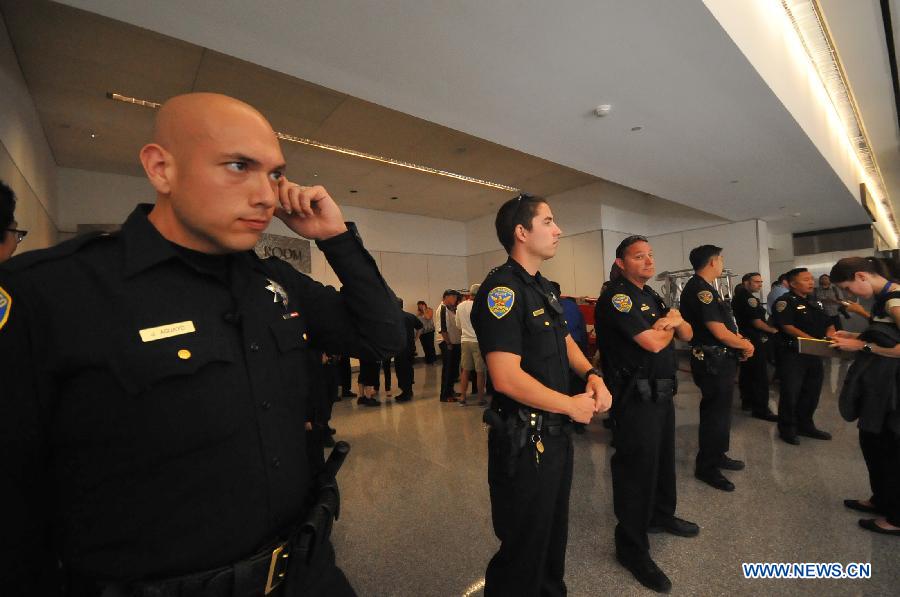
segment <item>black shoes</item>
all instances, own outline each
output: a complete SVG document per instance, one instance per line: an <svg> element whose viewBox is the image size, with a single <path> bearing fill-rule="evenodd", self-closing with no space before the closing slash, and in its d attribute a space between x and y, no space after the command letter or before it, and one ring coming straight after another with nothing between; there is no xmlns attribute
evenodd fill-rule
<svg viewBox="0 0 900 597"><path fill-rule="evenodd" d="M876 533L900 537L900 530L896 529L884 529L876 524L876 519L860 519L858 522L859 526L865 529Z"/></svg>
<svg viewBox="0 0 900 597"><path fill-rule="evenodd" d="M735 487L733 483L731 482L717 470L713 472L703 473L699 472L695 472L695 477L700 480L716 489L723 491L730 492L734 491Z"/></svg>
<svg viewBox="0 0 900 597"><path fill-rule="evenodd" d="M766 411L761 413L755 412L751 414L751 417L770 422L774 422L778 421L778 416L774 413L770 411Z"/></svg>
<svg viewBox="0 0 900 597"><path fill-rule="evenodd" d="M672 586L671 582L658 566L648 557L643 560L635 562L630 561L620 556L617 551L616 557L617 561L624 567L645 587L659 593L668 593Z"/></svg>
<svg viewBox="0 0 900 597"><path fill-rule="evenodd" d="M845 499L843 502L844 506L850 509L866 513L879 514L883 514L877 507L863 504L860 500L852 499Z"/></svg>
<svg viewBox="0 0 900 597"><path fill-rule="evenodd" d="M745 469L745 463L740 460L732 459L724 455L718 466L721 469L733 471L739 471Z"/></svg>
<svg viewBox="0 0 900 597"><path fill-rule="evenodd" d="M394 399L395 402L406 402L410 401L413 397L413 393L404 391L397 395Z"/></svg>
<svg viewBox="0 0 900 597"><path fill-rule="evenodd" d="M651 523L647 531L649 533L659 533L666 532L670 534L685 537L693 537L698 535L700 530L697 524L673 516L670 520L659 523Z"/></svg>
<svg viewBox="0 0 900 597"><path fill-rule="evenodd" d="M780 433L779 435L780 439L786 443L790 444L795 446L801 444L796 434L791 435Z"/></svg>
<svg viewBox="0 0 900 597"><path fill-rule="evenodd" d="M822 440L831 440L832 438L831 434L813 427L814 428L802 429L798 430L798 435L815 439Z"/></svg>
<svg viewBox="0 0 900 597"><path fill-rule="evenodd" d="M357 399L357 405L363 406L376 407L381 405L381 402L374 398L368 398L363 396Z"/></svg>

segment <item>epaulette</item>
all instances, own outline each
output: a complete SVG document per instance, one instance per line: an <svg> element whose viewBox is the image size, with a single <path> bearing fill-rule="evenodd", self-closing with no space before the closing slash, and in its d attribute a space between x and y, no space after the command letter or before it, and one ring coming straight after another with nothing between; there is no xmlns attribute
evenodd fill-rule
<svg viewBox="0 0 900 597"><path fill-rule="evenodd" d="M504 263L491 269L488 273L486 277L490 276L505 268L511 268L510 264L507 262Z"/></svg>
<svg viewBox="0 0 900 597"><path fill-rule="evenodd" d="M88 245L100 239L111 239L116 237L118 233L101 232L97 231L80 235L47 248L29 251L13 257L0 266L0 271L13 272L23 271L41 263L52 261L72 255Z"/></svg>

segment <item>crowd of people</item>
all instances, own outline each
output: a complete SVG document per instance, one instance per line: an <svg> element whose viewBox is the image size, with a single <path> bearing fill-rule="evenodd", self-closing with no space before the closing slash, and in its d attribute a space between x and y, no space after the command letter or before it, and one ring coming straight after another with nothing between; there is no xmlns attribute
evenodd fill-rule
<svg viewBox="0 0 900 597"><path fill-rule="evenodd" d="M351 584L337 565L329 536L339 508L334 451L326 462L322 448L334 444L331 414L335 401L354 397L360 406L379 406L378 392L391 396L393 362L400 402L412 400L417 339L428 367L436 362L435 339L441 352L440 402L482 406L489 431L487 477L493 527L500 544L485 573L485 595L563 595L574 451L572 435L606 411L615 451L611 461L616 558L642 585L666 593L673 584L651 558L648 533L696 537L701 527L677 516L674 399L678 392L676 340L689 344L690 374L701 394L694 476L719 491L736 490L726 473L746 468L730 451L732 403L736 380L742 408L763 421L777 422L779 438L788 444L832 438L814 420L823 381L823 357L804 350L804 339L856 355L840 394L840 413L858 424L860 445L871 483L871 496L844 500L846 507L876 516L858 521L863 530L900 537L900 275L894 262L870 257L841 259L816 287L812 272L797 267L779 277L764 303L760 273L746 273L729 304L718 291L725 264L722 248L704 243L689 252L694 275L683 288L677 310L647 284L656 274L652 246L645 236L628 236L617 246L611 272L595 305L596 360L592 363L584 320L576 304L539 270L555 254L561 233L548 202L524 193L502 204L495 219L496 234L509 259L464 292L446 290L436 310L421 300L409 313L382 277L357 231L323 187L300 186L284 177L285 161L269 121L247 104L218 94L196 93L171 98L158 112L152 139L139 153L157 203L138 206L117 234L91 234L8 260L26 234L15 222L15 195L0 184L0 381L0 472L5 482L0 558L0 586L5 594L82 596L355 595ZM318 245L343 285L339 291L316 282L275 258L262 260L250 250L273 217ZM864 315L870 323L860 334L840 329L851 312ZM779 381L778 413L771 410L769 362ZM350 358L359 359L358 394L352 391ZM851 296L875 300L870 316Z"/></svg>

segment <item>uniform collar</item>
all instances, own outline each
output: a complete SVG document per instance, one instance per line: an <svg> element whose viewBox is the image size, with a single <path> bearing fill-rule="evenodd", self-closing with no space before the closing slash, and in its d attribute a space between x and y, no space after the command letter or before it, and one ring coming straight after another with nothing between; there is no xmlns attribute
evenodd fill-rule
<svg viewBox="0 0 900 597"><path fill-rule="evenodd" d="M532 276L522 265L510 256L507 261L507 265L528 283L539 285L541 284L537 281L541 278L540 272L536 272L536 274Z"/></svg>
<svg viewBox="0 0 900 597"><path fill-rule="evenodd" d="M124 274L126 278L136 275L156 265L172 259L178 259L195 269L195 265L181 258L170 242L164 238L149 220L148 215L153 208L153 204L139 204L129 216L123 225L120 233L124 243L125 253ZM251 266L258 270L265 272L266 268L258 257L250 251L235 254L238 259L251 261Z"/></svg>
<svg viewBox="0 0 900 597"><path fill-rule="evenodd" d="M177 257L177 253L171 245L159 232L148 219L148 215L153 208L153 204L139 204L133 211L123 225L121 232L125 248L125 262L124 273L125 277L131 277L157 264Z"/></svg>
<svg viewBox="0 0 900 597"><path fill-rule="evenodd" d="M632 282L623 276L618 279L618 281L621 285L633 290L638 293L643 293L650 294L648 290L649 286L645 283L643 288L638 287Z"/></svg>

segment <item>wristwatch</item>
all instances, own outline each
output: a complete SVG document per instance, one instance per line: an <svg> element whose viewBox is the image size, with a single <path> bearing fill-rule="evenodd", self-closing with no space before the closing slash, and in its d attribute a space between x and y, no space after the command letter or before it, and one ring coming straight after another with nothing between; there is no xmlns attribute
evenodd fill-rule
<svg viewBox="0 0 900 597"><path fill-rule="evenodd" d="M603 377L601 373L598 369L592 367L592 368L587 371L584 376L584 379L586 382L591 375L595 375L601 378Z"/></svg>
<svg viewBox="0 0 900 597"><path fill-rule="evenodd" d="M873 351L872 352L872 347L870 344L866 343L867 344L864 344L862 348L861 347L862 352L869 353L871 354Z"/></svg>

